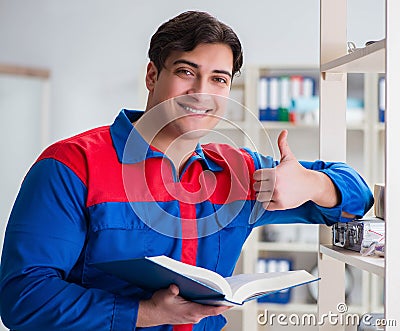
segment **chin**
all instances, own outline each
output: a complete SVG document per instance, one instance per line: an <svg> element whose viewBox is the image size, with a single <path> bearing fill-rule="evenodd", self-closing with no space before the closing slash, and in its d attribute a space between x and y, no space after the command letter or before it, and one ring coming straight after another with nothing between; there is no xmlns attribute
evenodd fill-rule
<svg viewBox="0 0 400 331"><path fill-rule="evenodd" d="M187 139L199 139L205 136L214 130L213 129L216 125L218 123L218 119L214 118L204 119L197 119L199 118L193 119L186 118L182 120L177 120L172 126L180 136L184 136Z"/></svg>
<svg viewBox="0 0 400 331"><path fill-rule="evenodd" d="M211 132L208 130L194 130L190 131L184 132L180 135L181 139L190 140L199 140Z"/></svg>

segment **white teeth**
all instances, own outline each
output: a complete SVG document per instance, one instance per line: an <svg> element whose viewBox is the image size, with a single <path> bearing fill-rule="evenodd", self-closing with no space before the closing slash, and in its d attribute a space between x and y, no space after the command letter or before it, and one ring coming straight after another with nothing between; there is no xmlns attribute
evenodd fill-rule
<svg viewBox="0 0 400 331"><path fill-rule="evenodd" d="M208 111L206 110L204 110L194 109L190 107L185 105L185 106L182 107L187 111L189 111L193 113L200 114L204 114Z"/></svg>

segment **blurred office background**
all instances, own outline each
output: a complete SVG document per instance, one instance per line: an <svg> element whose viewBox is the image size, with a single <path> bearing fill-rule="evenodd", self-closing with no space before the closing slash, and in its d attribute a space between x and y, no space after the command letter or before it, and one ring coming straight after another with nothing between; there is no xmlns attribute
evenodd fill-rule
<svg viewBox="0 0 400 331"><path fill-rule="evenodd" d="M150 37L161 23L183 11L193 9L208 11L232 27L238 34L244 49L244 65L254 65L319 66L319 0L246 1L210 0L197 1L159 0L150 1L136 0L68 0L0 0L0 65L40 69L37 78L20 75L0 74L0 242L1 245L10 210L23 176L43 148L55 141L94 127L111 123L121 108L133 108L142 109L145 105L144 73ZM374 0L351 0L348 4L349 17L348 40L362 47L366 41L383 39L384 34L384 15L377 17L376 13L383 13L383 2Z"/></svg>

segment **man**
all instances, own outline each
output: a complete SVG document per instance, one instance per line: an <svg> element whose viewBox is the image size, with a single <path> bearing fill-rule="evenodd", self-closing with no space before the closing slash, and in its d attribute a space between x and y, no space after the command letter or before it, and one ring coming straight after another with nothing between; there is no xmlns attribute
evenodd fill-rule
<svg viewBox="0 0 400 331"><path fill-rule="evenodd" d="M200 146L198 140L215 125L225 106L233 78L242 65L242 52L239 40L231 29L208 14L201 12L186 12L161 25L151 40L146 78L149 95L145 112L123 110L112 125L92 130L54 144L44 151L25 178L11 215L7 229L1 264L1 315L6 326L20 330L133 330L148 326L153 330L220 330L226 322L220 314L228 308L202 305L184 300L175 285L150 293L99 271L90 264L95 262L164 254L181 261L206 267L226 276L232 273L243 244L253 228L262 224L300 222L332 224L346 218L360 217L372 206L371 192L358 174L343 163L297 162L287 143L287 131L282 132L278 140L281 155L279 163L250 150L215 144Z"/></svg>

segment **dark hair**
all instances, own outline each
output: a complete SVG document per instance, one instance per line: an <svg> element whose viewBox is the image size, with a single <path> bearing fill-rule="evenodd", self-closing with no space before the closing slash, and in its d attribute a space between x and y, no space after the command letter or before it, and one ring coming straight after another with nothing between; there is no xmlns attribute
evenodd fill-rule
<svg viewBox="0 0 400 331"><path fill-rule="evenodd" d="M231 48L233 55L233 70L232 75L240 73L240 69L243 63L243 57L241 44L235 32L228 26L206 12L194 11L187 11L177 16L162 24L151 38L148 54L150 60L153 61L159 73L164 66L166 60L172 51L192 51L198 45L204 43L222 43L227 45Z"/></svg>

